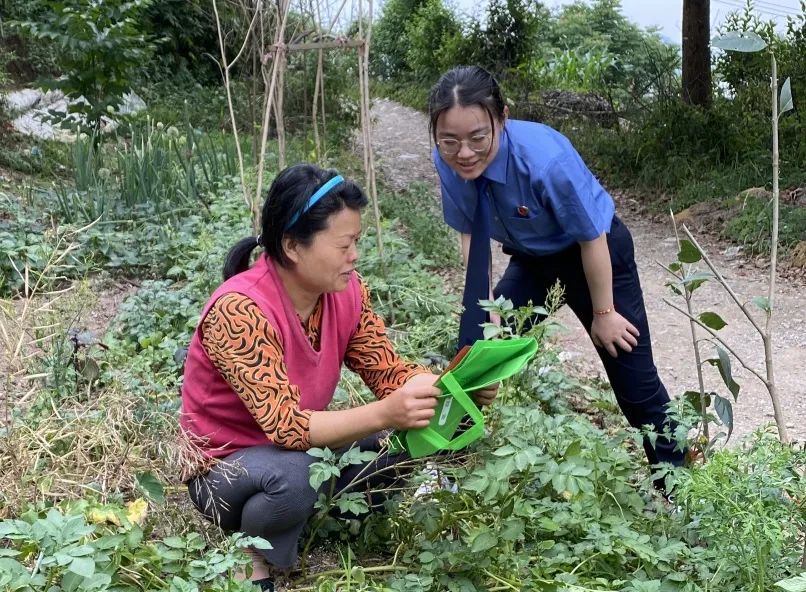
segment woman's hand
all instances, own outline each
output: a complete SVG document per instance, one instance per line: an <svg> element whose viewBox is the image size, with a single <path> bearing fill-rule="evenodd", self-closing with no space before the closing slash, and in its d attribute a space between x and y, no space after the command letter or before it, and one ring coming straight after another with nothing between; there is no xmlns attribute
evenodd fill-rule
<svg viewBox="0 0 806 592"><path fill-rule="evenodd" d="M482 406L491 405L497 396L500 385L500 383L496 383L494 384L480 389L471 393L472 398L477 405Z"/></svg>
<svg viewBox="0 0 806 592"><path fill-rule="evenodd" d="M627 352L631 352L633 347L637 346L637 338L640 334L637 328L615 311L611 311L606 314L594 316L591 328L591 338L595 346L603 348L613 357L617 358L619 348Z"/></svg>
<svg viewBox="0 0 806 592"><path fill-rule="evenodd" d="M437 403L437 396L442 393L434 384L439 376L429 373L417 374L381 401L384 406L384 423L391 428L403 430L427 427L434 414Z"/></svg>

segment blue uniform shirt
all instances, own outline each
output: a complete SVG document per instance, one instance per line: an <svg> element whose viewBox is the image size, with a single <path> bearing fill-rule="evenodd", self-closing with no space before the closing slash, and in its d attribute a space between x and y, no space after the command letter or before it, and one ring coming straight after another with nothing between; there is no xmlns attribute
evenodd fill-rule
<svg viewBox="0 0 806 592"><path fill-rule="evenodd" d="M500 137L498 153L482 174L489 180L492 209L492 238L511 249L537 256L559 252L577 242L594 240L609 229L615 210L613 200L589 170L567 138L548 126L526 121L508 120ZM443 210L446 223L459 232L470 234L477 198L475 183L463 179L448 166L435 147L433 157L441 183Z"/></svg>

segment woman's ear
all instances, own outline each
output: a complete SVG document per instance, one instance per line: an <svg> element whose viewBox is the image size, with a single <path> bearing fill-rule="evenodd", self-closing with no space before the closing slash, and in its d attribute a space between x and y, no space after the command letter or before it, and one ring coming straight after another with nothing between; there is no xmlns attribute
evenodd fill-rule
<svg viewBox="0 0 806 592"><path fill-rule="evenodd" d="M298 247L299 243L293 239L288 237L284 237L281 242L281 246L286 257L296 265L299 261L299 256Z"/></svg>
<svg viewBox="0 0 806 592"><path fill-rule="evenodd" d="M508 105L504 105L501 123L502 127L506 122L506 121L509 116L509 107Z"/></svg>

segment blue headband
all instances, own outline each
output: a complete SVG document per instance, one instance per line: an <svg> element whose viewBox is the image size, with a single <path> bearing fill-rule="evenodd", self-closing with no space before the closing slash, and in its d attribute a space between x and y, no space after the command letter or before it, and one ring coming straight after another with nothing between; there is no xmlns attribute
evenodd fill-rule
<svg viewBox="0 0 806 592"><path fill-rule="evenodd" d="M307 212L312 207L332 189L344 181L343 176L337 175L324 184L311 196L303 207L299 212L295 213L287 224L285 228L286 231L290 229L298 220L303 213Z"/></svg>

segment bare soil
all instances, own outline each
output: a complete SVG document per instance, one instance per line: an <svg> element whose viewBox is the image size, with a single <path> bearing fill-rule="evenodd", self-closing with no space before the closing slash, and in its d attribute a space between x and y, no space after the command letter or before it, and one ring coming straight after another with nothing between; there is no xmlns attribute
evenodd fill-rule
<svg viewBox="0 0 806 592"><path fill-rule="evenodd" d="M672 397L697 388L697 374L688 320L664 302L667 298L681 304L665 285L670 276L658 265L676 259L677 246L671 221L654 220L642 211L640 197L609 187L616 201L618 213L632 231L649 319L656 365ZM796 274L788 273L778 279L775 299L773 348L776 380L790 436L793 440L806 441L806 311L802 303L803 283ZM434 188L434 199L439 200L439 184L431 161L427 117L421 113L388 100L378 100L373 104L374 147L380 173L386 183L397 190L414 181L430 182ZM764 375L764 355L760 338L725 292L713 282L696 291L696 312L716 311L728 324L719 334L748 365ZM767 294L768 264L765 260L745 258L737 247L707 235L697 239L743 301ZM734 442L760 428L769 428L773 419L770 399L764 384L733 360L734 378L742 387L734 407ZM556 339L569 372L588 377L604 376L603 368L587 335L569 309L563 307L558 318L569 330ZM729 396L715 368L705 365L706 387L725 396ZM494 275L501 276L509 258L494 248ZM710 358L714 349L706 347L706 355Z"/></svg>

